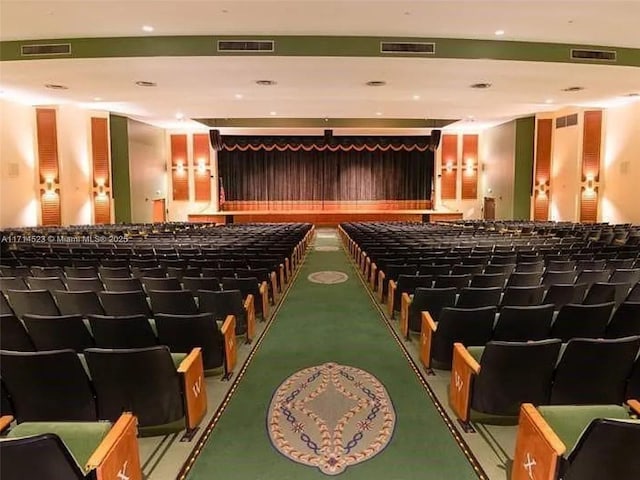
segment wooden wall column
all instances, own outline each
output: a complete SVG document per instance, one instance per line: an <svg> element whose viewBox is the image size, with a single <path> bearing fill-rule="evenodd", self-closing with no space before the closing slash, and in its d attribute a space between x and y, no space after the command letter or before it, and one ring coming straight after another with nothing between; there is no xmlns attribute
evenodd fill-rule
<svg viewBox="0 0 640 480"><path fill-rule="evenodd" d="M463 135L463 141L462 156L463 160L462 181L462 193L461 197L463 200L468 199L477 199L478 173L478 137L477 133L472 135Z"/></svg>
<svg viewBox="0 0 640 480"><path fill-rule="evenodd" d="M535 167L534 180L534 205L533 220L548 221L549 214L551 167L551 153L552 139L553 119L539 119L537 123Z"/></svg>
<svg viewBox="0 0 640 480"><path fill-rule="evenodd" d="M189 185L188 174L189 166L187 146L187 134L172 134L170 137L171 173L172 187L172 196L173 200L189 200Z"/></svg>
<svg viewBox="0 0 640 480"><path fill-rule="evenodd" d="M210 150L209 143L209 135L206 133L202 134L193 134L193 149L195 201L211 201L211 183L212 171Z"/></svg>
<svg viewBox="0 0 640 480"><path fill-rule="evenodd" d="M440 200L456 200L457 196L457 173L459 164L457 142L458 144L458 136L453 134L446 134L442 136L441 159L441 180L440 184L441 192Z"/></svg>
<svg viewBox="0 0 640 480"><path fill-rule="evenodd" d="M61 204L60 200L61 188L59 174L56 115L56 110L51 108L36 108L36 118L38 153L39 195L41 207L41 223L45 226L55 226L61 224Z"/></svg>
<svg viewBox="0 0 640 480"><path fill-rule="evenodd" d="M95 224L107 224L112 222L111 215L111 183L110 174L111 170L109 152L109 135L108 131L107 118L97 117L91 117L91 124L92 166L93 177L92 190L94 221Z"/></svg>
<svg viewBox="0 0 640 480"><path fill-rule="evenodd" d="M584 114L584 123L582 153L581 192L580 199L580 222L597 222L599 192L601 151L602 124L602 111L586 111Z"/></svg>

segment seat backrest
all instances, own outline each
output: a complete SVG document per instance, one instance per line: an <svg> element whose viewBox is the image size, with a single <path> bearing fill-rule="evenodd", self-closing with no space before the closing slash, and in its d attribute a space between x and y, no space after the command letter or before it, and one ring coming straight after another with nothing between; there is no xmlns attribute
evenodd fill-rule
<svg viewBox="0 0 640 480"><path fill-rule="evenodd" d="M163 345L167 345L171 352L187 353L196 347L202 348L203 365L205 370L219 367L223 365L224 357L224 339L211 312L192 315L180 315L158 314L154 317L158 334L158 342Z"/></svg>
<svg viewBox="0 0 640 480"><path fill-rule="evenodd" d="M610 322L607 326L606 337L609 338L619 338L627 336L640 335L640 300L638 301L627 301L623 303L616 309Z"/></svg>
<svg viewBox="0 0 640 480"><path fill-rule="evenodd" d="M508 342L490 341L483 351L480 363L481 369L474 382L471 408L481 412L499 415L516 416L522 403L544 404L548 402L554 368L556 363L561 344L560 340L553 339L534 342Z"/></svg>
<svg viewBox="0 0 640 480"><path fill-rule="evenodd" d="M546 292L542 303L547 304L553 304L556 310L560 310L565 305L571 303L581 304L586 294L588 288L587 284L581 283L583 284L552 284Z"/></svg>
<svg viewBox="0 0 640 480"><path fill-rule="evenodd" d="M626 299L627 302L640 302L640 283L639 281L632 289Z"/></svg>
<svg viewBox="0 0 640 480"><path fill-rule="evenodd" d="M0 314L0 343L3 349L13 351L34 351L35 348L31 339L22 322L13 314Z"/></svg>
<svg viewBox="0 0 640 480"><path fill-rule="evenodd" d="M510 286L505 289L501 304L504 306L531 306L540 305L542 302L544 294L544 285L539 285L537 286L524 287L516 286Z"/></svg>
<svg viewBox="0 0 640 480"><path fill-rule="evenodd" d="M95 291L59 291L52 292L57 304L59 310L62 315L79 315L86 316L90 314L104 314L104 310Z"/></svg>
<svg viewBox="0 0 640 480"><path fill-rule="evenodd" d="M147 294L152 290L160 290L164 291L173 290L181 290L182 288L180 283L176 277L142 277L141 282Z"/></svg>
<svg viewBox="0 0 640 480"><path fill-rule="evenodd" d="M446 307L454 307L456 299L456 287L440 288L428 288L418 287L415 291L412 303L409 308L409 324L411 329L415 331L420 331L421 311L428 311L435 322L439 321L442 309Z"/></svg>
<svg viewBox="0 0 640 480"><path fill-rule="evenodd" d="M589 286L597 282L607 282L610 275L610 272L607 270L584 270L579 273L575 283L587 283Z"/></svg>
<svg viewBox="0 0 640 480"><path fill-rule="evenodd" d="M439 318L438 326L433 339L431 351L432 359L439 363L438 368L451 368L454 343L459 342L466 346L484 346L491 338L497 308L494 306L470 308L447 307L443 308Z"/></svg>
<svg viewBox="0 0 640 480"><path fill-rule="evenodd" d="M148 293L153 313L178 314L186 315L198 313L198 307L191 291L187 290L150 290Z"/></svg>
<svg viewBox="0 0 640 480"><path fill-rule="evenodd" d="M520 272L516 271L510 275L507 281L507 287L512 286L518 286L522 287L531 286L536 286L540 285L542 275L540 271L528 272Z"/></svg>
<svg viewBox="0 0 640 480"><path fill-rule="evenodd" d="M27 314L23 316L23 320L36 349L40 351L70 349L80 352L94 345L93 338L84 323L81 315L72 315L44 316Z"/></svg>
<svg viewBox="0 0 640 480"><path fill-rule="evenodd" d="M525 341L542 340L548 338L553 318L554 309L553 305L536 305L532 306L506 306L501 309L499 317L494 329L492 340L527 342Z"/></svg>
<svg viewBox="0 0 640 480"><path fill-rule="evenodd" d="M0 455L3 459L0 463L0 477L4 480L42 479L51 480L85 480L85 475L61 439L56 434L46 433L33 436L0 440Z"/></svg>
<svg viewBox="0 0 640 480"><path fill-rule="evenodd" d="M47 290L51 291L56 290L66 290L66 285L61 278L57 277L27 277L26 281L29 285L30 289L35 290Z"/></svg>
<svg viewBox="0 0 640 480"><path fill-rule="evenodd" d="M104 291L105 287L99 277L69 277L66 279L67 285L67 291L85 291L90 290L94 292Z"/></svg>
<svg viewBox="0 0 640 480"><path fill-rule="evenodd" d="M13 315L14 313L6 298L4 294L0 291L0 315Z"/></svg>
<svg viewBox="0 0 640 480"><path fill-rule="evenodd" d="M130 270L128 266L100 266L99 269L100 276L103 281L108 278L131 278L131 274Z"/></svg>
<svg viewBox="0 0 640 480"><path fill-rule="evenodd" d="M489 306L497 306L500 302L501 295L502 291L502 287L487 287L483 288L479 287L466 287L460 290L459 298L457 299L456 306L463 308L471 308Z"/></svg>
<svg viewBox="0 0 640 480"><path fill-rule="evenodd" d="M127 292L136 291L138 290L142 292L143 288L139 278L117 278L103 277L103 283L105 287L106 291L113 292Z"/></svg>
<svg viewBox="0 0 640 480"><path fill-rule="evenodd" d="M97 400L100 418L115 421L123 411L131 411L137 416L141 427L167 424L181 419L184 415L179 377L167 346L155 346L146 348L113 350L92 348L85 351L85 357L97 395Z"/></svg>
<svg viewBox="0 0 640 480"><path fill-rule="evenodd" d="M472 287L479 287L483 288L490 287L504 287L507 278L507 274L503 273L486 273L482 274L477 274L473 275L470 285Z"/></svg>
<svg viewBox="0 0 640 480"><path fill-rule="evenodd" d="M2 350L0 354L0 375L12 399L16 419L19 423L27 421L97 421L96 405L91 384L77 354L72 350L33 352L10 352Z"/></svg>
<svg viewBox="0 0 640 480"><path fill-rule="evenodd" d="M203 290L220 291L220 283L218 279L214 277L196 277L184 276L182 279L184 289L189 290L195 297L198 290Z"/></svg>
<svg viewBox="0 0 640 480"><path fill-rule="evenodd" d="M115 316L143 315L150 316L151 312L145 294L141 289L134 291L120 291L114 292L112 291L98 292L99 297L106 315Z"/></svg>
<svg viewBox="0 0 640 480"><path fill-rule="evenodd" d="M65 266L64 269L66 277L79 278L93 278L98 276L98 270L93 266Z"/></svg>
<svg viewBox="0 0 640 480"><path fill-rule="evenodd" d="M59 315L59 311L51 294L48 290L8 290L6 294L12 309L20 319L26 314L47 315Z"/></svg>
<svg viewBox="0 0 640 480"><path fill-rule="evenodd" d="M634 361L640 348L640 337L626 337L619 339L573 339L568 342L556 369L551 394L550 403L559 405L564 404L621 404L624 399L627 380L631 373Z"/></svg>
<svg viewBox="0 0 640 480"><path fill-rule="evenodd" d="M438 275L435 280L434 287L437 288L444 288L455 287L459 291L463 288L467 287L471 280L471 274L465 274L463 275Z"/></svg>
<svg viewBox="0 0 640 480"><path fill-rule="evenodd" d="M629 292L631 286L626 283L598 282L592 284L583 302L585 304L593 304L609 302L615 302L616 306L617 306L623 303Z"/></svg>
<svg viewBox="0 0 640 480"><path fill-rule="evenodd" d="M548 286L556 284L573 284L576 278L576 274L574 270L559 271L549 270L544 273L542 280L543 285Z"/></svg>
<svg viewBox="0 0 640 480"><path fill-rule="evenodd" d="M618 282L627 283L631 285L634 285L640 281L640 268L629 268L627 269L618 269L614 270L609 280L611 282Z"/></svg>
<svg viewBox="0 0 640 480"><path fill-rule="evenodd" d="M246 313L244 307L242 293L238 290L210 291L202 290L198 292L198 304L200 313L212 313L217 321L224 321L227 315L235 315L236 319L236 334L246 333L247 323Z"/></svg>
<svg viewBox="0 0 640 480"><path fill-rule="evenodd" d="M560 310L552 326L550 336L554 338L559 338L566 342L571 339L580 337L585 338L599 338L603 337L608 323L615 305L614 302L605 302L607 303L589 305L579 304L565 304Z"/></svg>
<svg viewBox="0 0 640 480"><path fill-rule="evenodd" d="M27 290L28 286L25 282L23 277L11 277L7 276L5 277L0 277L0 292L5 292L10 289L17 290Z"/></svg>
<svg viewBox="0 0 640 480"><path fill-rule="evenodd" d="M88 318L95 342L96 347L101 348L121 349L134 348L142 348L157 345L158 342L151 325L146 315L119 316L93 315L89 315Z"/></svg>
<svg viewBox="0 0 640 480"><path fill-rule="evenodd" d="M567 480L601 480L605 479L626 480L634 480L640 478L640 455L638 455L638 445L640 445L640 421L630 421L611 419L595 419L589 424L568 456L566 467L562 479Z"/></svg>

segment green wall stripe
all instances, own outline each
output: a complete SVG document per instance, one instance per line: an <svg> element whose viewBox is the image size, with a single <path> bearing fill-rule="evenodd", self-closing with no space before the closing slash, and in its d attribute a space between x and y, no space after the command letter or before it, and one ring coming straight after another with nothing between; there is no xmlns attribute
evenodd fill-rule
<svg viewBox="0 0 640 480"><path fill-rule="evenodd" d="M516 123L515 158L514 201L513 209L514 219L530 219L531 197L531 191L533 175L534 153L534 145L535 117L517 118Z"/></svg>
<svg viewBox="0 0 640 480"><path fill-rule="evenodd" d="M109 118L112 173L114 210L116 223L131 223L131 193L129 167L128 124L128 118L111 114Z"/></svg>
<svg viewBox="0 0 640 480"><path fill-rule="evenodd" d="M230 36L163 36L48 39L0 42L0 61L25 60L37 59L131 57L176 56L306 56L345 57L406 57L509 60L516 61L534 61L597 64L640 67L640 49L620 47L534 42L462 39L450 38L323 36L234 35ZM217 40L267 40L275 40L275 51L260 53L217 53ZM436 50L434 55L396 54L384 54L380 52L380 41L436 42ZM49 43L71 43L72 54L47 57L37 56L21 57L21 45L44 44ZM570 48L604 49L617 51L617 62L570 60Z"/></svg>

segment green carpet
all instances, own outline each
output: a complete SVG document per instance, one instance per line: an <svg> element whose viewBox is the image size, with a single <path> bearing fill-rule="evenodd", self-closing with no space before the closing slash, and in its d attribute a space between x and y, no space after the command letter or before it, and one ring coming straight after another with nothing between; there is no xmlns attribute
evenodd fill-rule
<svg viewBox="0 0 640 480"><path fill-rule="evenodd" d="M328 362L335 362L365 370L378 378L385 386L394 404L397 418L394 435L386 449L370 460L349 467L337 477L344 479L461 480L478 478L449 431L372 302L343 250L328 252L315 251L312 247L298 275L273 323L270 327L226 408L187 476L194 480L221 478L247 480L262 479L295 480L329 478L315 468L295 463L278 452L270 442L266 424L269 405L274 392L283 381L298 370ZM347 282L330 285L315 284L306 280L309 274L323 270L342 271L350 276ZM316 240L314 245L339 246L338 238L327 238L323 231Z"/></svg>

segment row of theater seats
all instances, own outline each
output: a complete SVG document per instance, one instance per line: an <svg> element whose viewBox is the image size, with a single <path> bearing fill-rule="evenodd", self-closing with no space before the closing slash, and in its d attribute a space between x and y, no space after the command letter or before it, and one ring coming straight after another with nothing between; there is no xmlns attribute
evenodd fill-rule
<svg viewBox="0 0 640 480"><path fill-rule="evenodd" d="M640 354L640 306L637 287L631 290L632 282L625 283L623 288L610 283L574 284L580 269L572 260L548 260L541 271L566 283L555 283L555 279L534 287L508 287L542 289L543 300L556 299L555 305L462 308L454 306L462 297L464 305L485 297L478 292L471 296L466 285L435 289L433 277L421 283L419 276L402 274L388 282L388 305L391 317L400 302L401 325L407 335L409 328L420 332L420 359L430 373L432 368L452 368L449 390L450 404L466 430L473 430L469 422L519 422L516 444L510 475L511 480L528 480L535 478L573 480L635 480L640 474L640 457L636 454L640 441ZM343 229L343 238L381 299L382 283L372 280L362 253ZM633 266L634 258L612 262L618 267L624 267L622 274ZM570 272L572 282L562 277L563 272ZM611 300L606 303L593 303L599 299ZM616 288L625 291L616 295Z"/></svg>
<svg viewBox="0 0 640 480"><path fill-rule="evenodd" d="M45 287L34 290L4 288L6 296L0 294L0 325L3 349L0 353L2 412L14 415L0 419L0 432L11 425L6 439L0 439L1 475L2 479L44 478L55 480L94 478L142 478L136 435L157 435L186 430L193 431L205 414L207 406L205 375L219 373L222 365L227 375L235 362L236 318L248 336L251 323L255 320L252 295L230 288L246 282L234 272L227 278L205 278L194 268L174 263L166 266L156 259L156 268L149 265L113 264L107 267L92 263L73 267L60 263L50 285L34 284L51 273L49 262L37 262L38 249L22 245L33 256L21 265L20 255L12 255L7 270L12 279L0 276L7 283L22 281L25 287ZM290 250L273 291L274 276L261 282L254 267L250 282L265 299L271 299L289 278L307 246L311 231L311 225L298 225L293 229L298 239ZM223 315L228 311L222 298L232 299L238 315ZM237 228L238 243L245 243L250 230ZM282 230L282 226L260 226L257 231ZM102 462L99 456L120 461L117 465ZM171 234L166 231L159 235L164 243ZM60 250L58 244L49 246L49 253ZM208 241L205 234L198 239L204 244ZM145 241L153 241L152 236L145 233Z"/></svg>
<svg viewBox="0 0 640 480"><path fill-rule="evenodd" d="M450 369L454 343L459 342L469 346L482 346L491 341L503 341L522 342L549 339L558 339L564 342L577 338L604 338L615 339L640 335L640 303L624 303L614 312L614 302L589 305L566 304L555 316L552 304L528 307L505 307L498 313L496 307L462 308L446 307L439 311L435 311L428 308L420 311L420 322L416 327L409 325L410 329L419 333L421 338L420 349L422 362L426 368Z"/></svg>

